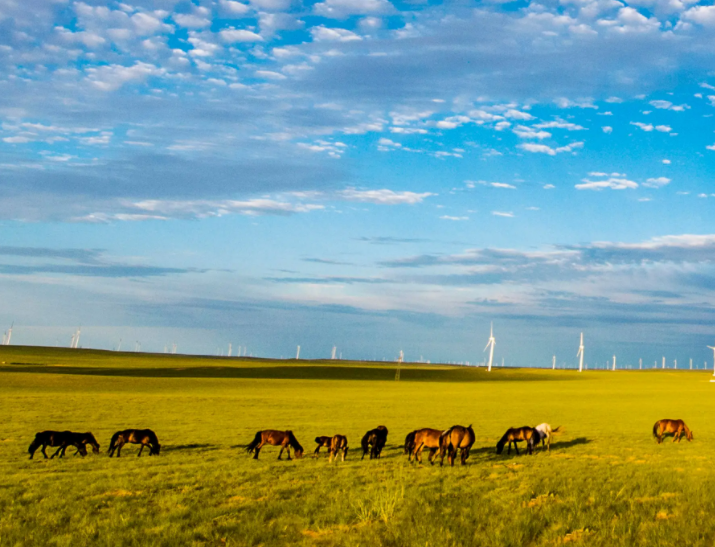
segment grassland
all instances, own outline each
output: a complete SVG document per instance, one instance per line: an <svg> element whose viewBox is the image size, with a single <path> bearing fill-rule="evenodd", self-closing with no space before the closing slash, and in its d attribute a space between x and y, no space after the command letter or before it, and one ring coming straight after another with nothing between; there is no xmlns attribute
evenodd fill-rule
<svg viewBox="0 0 715 547"><path fill-rule="evenodd" d="M529 546L552 545L715 545L715 386L706 372L647 371L589 372L518 370L484 370L444 367L403 367L400 383L394 381L394 366L357 363L249 361L13 347L0 347L0 545L441 545ZM468 466L455 468L410 465L400 450L406 432L419 427L445 428L456 423L473 425L478 436ZM259 461L251 460L242 449L261 428L292 429L310 455L315 435L347 434L351 447L347 462L329 464L326 457L277 462L277 448L264 448ZM92 430L102 445L102 455L28 460L26 450L35 432L45 429ZM566 427L549 454L497 456L493 448L506 427L544 422ZM105 451L112 432L129 427L151 427L163 444L161 457L135 458L136 448L125 449L121 459L107 458ZM650 433L654 421L666 417L685 419L696 435L693 443L656 445ZM380 423L390 428L387 448L380 461L359 461L359 437Z"/></svg>

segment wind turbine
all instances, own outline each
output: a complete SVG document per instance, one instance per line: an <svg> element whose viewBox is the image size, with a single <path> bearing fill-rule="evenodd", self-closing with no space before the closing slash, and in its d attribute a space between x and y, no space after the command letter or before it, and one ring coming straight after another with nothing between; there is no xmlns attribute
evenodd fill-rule
<svg viewBox="0 0 715 547"><path fill-rule="evenodd" d="M300 348L301 348L299 344L297 347L296 360L298 360L300 355Z"/></svg>
<svg viewBox="0 0 715 547"><path fill-rule="evenodd" d="M579 372L582 372L583 368L584 353L583 332L581 333L579 351L578 349L577 357L580 357L579 366Z"/></svg>
<svg viewBox="0 0 715 547"><path fill-rule="evenodd" d="M711 346L707 346L708 348L713 350L714 367L713 368L713 376L715 377L715 347ZM715 382L715 378L712 379L709 381L714 382Z"/></svg>
<svg viewBox="0 0 715 547"><path fill-rule="evenodd" d="M14 322L13 322L8 330L5 334L3 338L3 345L10 345L13 327L14 326Z"/></svg>
<svg viewBox="0 0 715 547"><path fill-rule="evenodd" d="M556 358L555 354L554 356L553 354L552 363L552 370L555 370Z"/></svg>
<svg viewBox="0 0 715 547"><path fill-rule="evenodd" d="M488 372L490 372L492 367L495 342L495 339L493 335L493 323L491 323L490 332L490 337L488 342L484 350L490 349L489 358L488 368Z"/></svg>
<svg viewBox="0 0 715 547"><path fill-rule="evenodd" d="M336 353L337 349L336 346L333 346L331 356L331 360L335 360L336 358Z"/></svg>
<svg viewBox="0 0 715 547"><path fill-rule="evenodd" d="M228 351L227 356L230 357L232 356L232 345L230 342L228 345Z"/></svg>
<svg viewBox="0 0 715 547"><path fill-rule="evenodd" d="M614 353L613 360L613 366L612 370L615 371L616 369L616 356Z"/></svg>
<svg viewBox="0 0 715 547"><path fill-rule="evenodd" d="M663 369L667 368L665 366L666 363L664 355L662 358L662 369Z"/></svg>
<svg viewBox="0 0 715 547"><path fill-rule="evenodd" d="M640 358L639 361L639 370L642 370L642 358Z"/></svg>

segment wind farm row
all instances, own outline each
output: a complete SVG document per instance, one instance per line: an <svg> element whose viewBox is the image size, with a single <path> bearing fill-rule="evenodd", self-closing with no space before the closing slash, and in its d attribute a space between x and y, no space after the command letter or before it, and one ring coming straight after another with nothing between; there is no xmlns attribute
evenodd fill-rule
<svg viewBox="0 0 715 547"><path fill-rule="evenodd" d="M653 366L644 365L644 359L639 357L637 367L631 363L623 365L619 367L616 355L602 363L586 363L585 357L584 333L581 332L576 357L578 361L577 367L564 360L559 366L556 355L552 356L551 366L546 365L542 367L536 366L536 368L567 369L576 369L580 372L587 370L642 370L646 369L695 370L703 370L708 368L708 362L703 360L703 365L695 364L693 358L689 358L688 366L679 368L677 359L673 359L671 367L665 356L653 361ZM441 364L464 366L485 367L489 373L494 366L505 367L505 359L501 357L501 363L494 364L494 353L496 345L496 340L492 322L487 343L483 351L486 355L484 359L478 362L464 361L448 361ZM259 357L249 352L246 345L237 345L235 351L233 343L229 343L226 352L221 348L216 348L215 357ZM74 349L80 349L81 326L71 336L69 348ZM3 334L1 345L11 346L14 323ZM399 350L398 356L394 358L382 357L382 362L395 362L399 365L405 361L405 355L403 350ZM163 354L178 354L178 343L164 345ZM343 353L338 351L337 346L333 345L330 355L330 360L343 360ZM429 364L433 362L422 356L409 362L424 364ZM113 350L121 353L124 341L120 338ZM715 378L715 346L707 346L713 353L713 375ZM141 342L135 341L133 351L138 353L142 351ZM301 359L301 345L297 345L295 357L296 361ZM399 380L399 369L395 378Z"/></svg>

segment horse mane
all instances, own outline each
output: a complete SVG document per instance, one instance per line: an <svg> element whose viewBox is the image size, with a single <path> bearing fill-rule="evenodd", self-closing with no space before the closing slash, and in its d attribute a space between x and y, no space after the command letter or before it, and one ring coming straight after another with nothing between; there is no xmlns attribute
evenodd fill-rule
<svg viewBox="0 0 715 547"><path fill-rule="evenodd" d="M289 439L289 443L293 448L294 450L298 451L303 452L303 448L297 440L292 431L290 430L289 430L285 432L287 433Z"/></svg>

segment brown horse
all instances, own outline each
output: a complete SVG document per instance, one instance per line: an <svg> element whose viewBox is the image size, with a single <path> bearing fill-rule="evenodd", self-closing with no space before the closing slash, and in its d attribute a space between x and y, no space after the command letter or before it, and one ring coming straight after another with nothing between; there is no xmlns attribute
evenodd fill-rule
<svg viewBox="0 0 715 547"><path fill-rule="evenodd" d="M412 461L416 459L418 463L422 464L422 452L424 448L429 448L430 452L428 457L428 461L433 464L440 446L440 437L443 431L429 428L424 428L413 432L413 442L409 460Z"/></svg>
<svg viewBox="0 0 715 547"><path fill-rule="evenodd" d="M667 434L673 434L673 442L677 441L680 442L680 438L684 432L688 441L693 441L693 433L681 419L662 419L655 423L653 427L653 436L656 438L659 445L662 441L662 437Z"/></svg>
<svg viewBox="0 0 715 547"><path fill-rule="evenodd" d="M512 442L518 456L519 453L517 443L522 441L526 441L528 454L532 455L535 445L537 445L541 438L539 432L534 428L528 426L524 426L519 428L509 428L497 444L497 454L502 454L504 445L508 443L508 450L507 454L510 454Z"/></svg>
<svg viewBox="0 0 715 547"><path fill-rule="evenodd" d="M288 460L291 460L290 450L291 446L294 450L294 455L297 460L303 457L303 448L297 440L292 431L263 430L256 433L254 439L246 448L248 453L254 452L254 459L258 459L259 452L266 443L275 446L282 446L277 459L281 460L283 450L287 451Z"/></svg>
<svg viewBox="0 0 715 547"><path fill-rule="evenodd" d="M361 441L361 445L363 450L363 455L361 459L364 459L366 454L370 453L370 459L379 458L382 451L386 443L388 432L387 428L381 425L376 428L368 431L363 437Z"/></svg>
<svg viewBox="0 0 715 547"><path fill-rule="evenodd" d="M59 454L59 457L63 457L68 446L73 446L77 448L77 453L80 453L83 457L87 455L86 444L92 445L94 453L99 453L99 445L92 433L77 433L69 431L43 431L36 434L34 440L30 445L28 451L30 455L30 459L33 459L35 451L40 447L43 455L47 460L46 447L58 447L57 451L49 458L51 459Z"/></svg>
<svg viewBox="0 0 715 547"><path fill-rule="evenodd" d="M156 434L150 429L129 429L117 432L112 436L108 452L111 458L116 450L117 457L120 457L122 448L126 443L139 444L142 446L137 454L138 458L146 445L150 450L149 455L159 455L161 446L158 441Z"/></svg>
<svg viewBox="0 0 715 547"><path fill-rule="evenodd" d="M337 434L332 437L330 445L329 454L329 462L333 462L333 459L337 457L338 452L342 452L340 460L344 462L347 455L348 447L348 441L346 436L341 435Z"/></svg>
<svg viewBox="0 0 715 547"><path fill-rule="evenodd" d="M443 465L443 461L446 453L451 466L453 466L457 450L460 449L460 456L461 464L465 465L470 453L471 448L475 441L475 435L471 425L467 427L456 425L441 434L439 439L440 453L441 460L439 465Z"/></svg>
<svg viewBox="0 0 715 547"><path fill-rule="evenodd" d="M332 437L328 436L321 436L315 438L315 442L318 444L314 452L314 457L318 457L319 455L320 448L324 447L328 449L329 453L330 449Z"/></svg>

